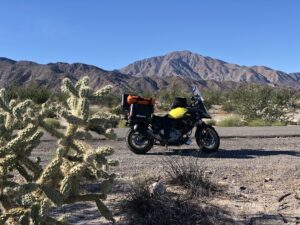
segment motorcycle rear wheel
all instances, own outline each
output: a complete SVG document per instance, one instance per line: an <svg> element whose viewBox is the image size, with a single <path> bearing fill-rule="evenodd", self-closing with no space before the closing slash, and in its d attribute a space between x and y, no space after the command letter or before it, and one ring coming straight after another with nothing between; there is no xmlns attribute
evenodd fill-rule
<svg viewBox="0 0 300 225"><path fill-rule="evenodd" d="M132 129L129 129L126 136L126 142L128 149L136 154L145 154L153 147L154 143L154 139L144 136L139 132Z"/></svg>
<svg viewBox="0 0 300 225"><path fill-rule="evenodd" d="M207 126L200 129L197 129L195 136L196 141L201 151L202 150L203 152L207 152L209 153L218 151L220 143L220 139L218 134L215 129L211 126Z"/></svg>

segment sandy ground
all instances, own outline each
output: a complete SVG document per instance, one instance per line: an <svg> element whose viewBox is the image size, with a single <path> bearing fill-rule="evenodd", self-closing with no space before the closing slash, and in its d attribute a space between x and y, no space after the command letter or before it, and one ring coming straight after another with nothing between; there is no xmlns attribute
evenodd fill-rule
<svg viewBox="0 0 300 225"><path fill-rule="evenodd" d="M229 211L232 216L236 220L236 224L267 224L271 225L282 224L300 224L300 137L268 138L254 138L256 137L230 138L221 139L220 151L213 154L196 153L197 146L194 142L192 145L166 150L164 147L156 146L146 155L135 155L127 149L124 141L105 141L95 140L90 143L95 146L102 145L108 145L113 146L116 152L112 158L120 160L120 166L114 170L118 175L116 186L106 203L113 209L117 219L122 218L122 209L114 210L120 201L129 190L128 183L133 176L145 173L149 173L164 177L164 166L163 161L171 158L174 160L196 160L200 167L205 170L209 179L223 186L225 189L226 194L214 197L209 200L211 204L219 206L223 209ZM110 224L102 219L93 203L81 203L61 208L53 212L57 215L70 214L70 220L71 224ZM48 140L42 143L34 152L34 157L39 156L45 162L51 158L53 153L49 150L55 147L55 141Z"/></svg>

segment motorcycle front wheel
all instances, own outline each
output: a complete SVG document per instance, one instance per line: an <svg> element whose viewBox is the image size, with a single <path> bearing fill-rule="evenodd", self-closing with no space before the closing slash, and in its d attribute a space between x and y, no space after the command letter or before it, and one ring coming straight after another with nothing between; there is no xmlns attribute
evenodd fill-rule
<svg viewBox="0 0 300 225"><path fill-rule="evenodd" d="M214 152L218 151L220 143L220 139L218 134L215 129L211 126L207 125L206 127L198 128L195 134L195 138L198 145L200 149L201 150L205 152Z"/></svg>
<svg viewBox="0 0 300 225"><path fill-rule="evenodd" d="M129 149L130 150L136 154L145 154L153 147L154 143L154 139L151 138L143 135L139 132L132 129L129 129L126 136L126 142L127 146Z"/></svg>

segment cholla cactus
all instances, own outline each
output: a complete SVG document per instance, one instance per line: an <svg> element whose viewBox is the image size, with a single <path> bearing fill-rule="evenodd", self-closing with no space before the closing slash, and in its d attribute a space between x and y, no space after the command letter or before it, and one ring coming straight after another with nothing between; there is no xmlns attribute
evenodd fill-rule
<svg viewBox="0 0 300 225"><path fill-rule="evenodd" d="M0 224L67 224L63 221L59 221L49 216L49 211L52 207L82 201L94 201L103 217L114 222L113 216L101 200L105 199L111 188L115 175L107 172L108 166L117 166L118 162L105 158L113 153L113 149L109 147L99 147L95 149L83 140L90 136L89 131L91 124L99 126L98 131L108 137L115 138L114 133L109 126L116 117L106 113L99 114L89 118L89 104L91 99L95 100L100 99L112 89L110 85L93 93L88 85L89 81L88 77L84 77L74 85L68 78L63 80L62 90L68 94L68 109L54 103L47 102L40 108L34 105L32 101L27 100L17 104L14 100L8 101L5 90L1 88L0 95L0 201L1 210ZM44 169L40 164L40 160L32 160L31 155L32 150L38 145L43 134L41 130L45 130L58 139L58 146L53 159ZM68 125L64 133L54 127L47 124L45 120L49 112L65 119ZM92 179L99 180L101 189L99 193L86 193L81 190L80 184ZM17 173L23 177L23 181L16 180L13 176ZM15 134L16 129L20 130Z"/></svg>

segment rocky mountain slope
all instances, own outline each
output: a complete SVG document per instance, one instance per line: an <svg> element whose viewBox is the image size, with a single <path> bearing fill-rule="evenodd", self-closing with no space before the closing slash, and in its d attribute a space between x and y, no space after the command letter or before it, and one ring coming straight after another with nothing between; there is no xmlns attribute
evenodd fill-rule
<svg viewBox="0 0 300 225"><path fill-rule="evenodd" d="M287 86L296 88L300 88L300 73L295 73L289 74L261 66L255 66L249 67L232 64L219 60L185 51L180 52L173 52L164 56L155 57L135 62L120 70L107 71L92 65L77 63L71 64L59 62L58 63L40 64L28 61L16 61L5 58L0 58L0 87L28 85L28 84L35 83L50 89L59 90L62 78L67 77L73 80L77 80L86 75L90 77L92 87L96 89L107 84L113 84L116 92L120 92L141 93L147 91L151 92L173 87L177 83L183 91L190 91L192 85L196 85L201 89L216 89L223 90L230 89L242 83L246 82L273 85L276 86Z"/></svg>
<svg viewBox="0 0 300 225"><path fill-rule="evenodd" d="M235 64L231 64L220 60L207 57L187 51L176 51L163 56L153 57L135 62L121 69L120 72L130 75L140 77L150 77L154 76L163 77L168 77L177 76L185 78L189 78L195 80L213 80L219 82L229 81L238 82L246 82L264 84L270 84L282 86L298 87L300 84L300 73L289 74L281 71L274 70L270 68L262 66L254 66L248 67Z"/></svg>
<svg viewBox="0 0 300 225"><path fill-rule="evenodd" d="M207 81L202 80L198 81L183 77L179 79L175 77L160 77L156 76L148 77L136 77L124 74L118 71L107 71L94 66L80 63L71 64L58 62L59 63L39 64L28 61L16 61L5 58L0 58L0 87L15 86L28 85L32 83L36 83L47 88L56 90L60 89L61 81L65 76L73 80L77 80L86 75L90 76L91 86L95 89L108 84L112 84L117 92L122 92L126 91L131 92L141 93L145 91L158 91L179 83L182 88L187 91L190 90L191 85L194 84L198 85L202 89L210 88L217 89L228 89L237 84L230 82L221 83L213 80Z"/></svg>

